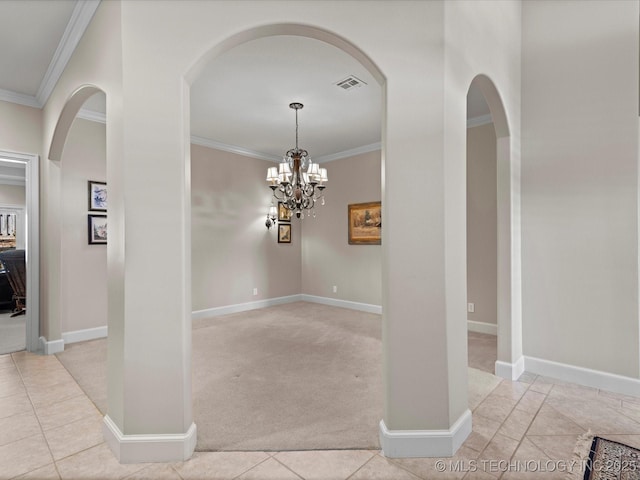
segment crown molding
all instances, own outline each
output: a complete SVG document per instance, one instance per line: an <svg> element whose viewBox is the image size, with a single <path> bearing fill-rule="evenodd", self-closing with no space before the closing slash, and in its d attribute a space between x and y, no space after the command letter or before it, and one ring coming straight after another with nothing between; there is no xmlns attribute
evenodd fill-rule
<svg viewBox="0 0 640 480"><path fill-rule="evenodd" d="M475 127L491 123L493 123L492 119L491 114L485 114L487 115L476 116L478 117L469 118L467 121L467 128Z"/></svg>
<svg viewBox="0 0 640 480"><path fill-rule="evenodd" d="M281 157L270 155L252 150L237 146L215 141L202 137L191 135L191 143L202 146L224 151L254 158L277 162L281 161Z"/></svg>
<svg viewBox="0 0 640 480"><path fill-rule="evenodd" d="M78 0L75 6L69 21L45 74L40 84L36 97L41 108L47 101L90 22L99 5L101 0Z"/></svg>
<svg viewBox="0 0 640 480"><path fill-rule="evenodd" d="M318 163L324 163L336 160L350 157L361 154L368 153L374 151L381 150L381 142L377 142L375 143L361 146L332 154L320 156L313 159Z"/></svg>
<svg viewBox="0 0 640 480"><path fill-rule="evenodd" d="M104 124L106 124L106 114L101 112L97 112L95 111L82 108L78 112L76 118L80 118L86 120Z"/></svg>
<svg viewBox="0 0 640 480"><path fill-rule="evenodd" d="M18 93L4 89L0 89L0 101L3 101L18 104L40 109L41 106L35 96L24 94Z"/></svg>

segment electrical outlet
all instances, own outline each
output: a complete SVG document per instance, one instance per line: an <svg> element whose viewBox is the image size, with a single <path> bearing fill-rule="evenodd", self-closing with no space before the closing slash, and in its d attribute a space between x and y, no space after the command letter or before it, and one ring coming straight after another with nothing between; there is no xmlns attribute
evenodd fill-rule
<svg viewBox="0 0 640 480"><path fill-rule="evenodd" d="M253 294L254 296L258 295L258 290L257 288L253 288Z"/></svg>
<svg viewBox="0 0 640 480"><path fill-rule="evenodd" d="M474 313L475 311L475 304L473 303L468 303L468 313Z"/></svg>
<svg viewBox="0 0 640 480"><path fill-rule="evenodd" d="M333 293L337 293L337 286L335 285L332 287Z"/></svg>

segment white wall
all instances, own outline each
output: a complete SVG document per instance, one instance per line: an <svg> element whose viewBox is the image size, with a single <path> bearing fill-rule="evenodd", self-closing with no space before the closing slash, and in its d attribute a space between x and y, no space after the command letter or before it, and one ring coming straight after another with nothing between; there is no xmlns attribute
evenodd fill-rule
<svg viewBox="0 0 640 480"><path fill-rule="evenodd" d="M26 206L25 190L25 186L15 185L0 185L0 205Z"/></svg>
<svg viewBox="0 0 640 480"><path fill-rule="evenodd" d="M475 311L467 314L468 320L492 324L497 324L497 245L496 150L496 134L492 123L467 129L467 302L474 303Z"/></svg>
<svg viewBox="0 0 640 480"><path fill-rule="evenodd" d="M523 2L523 96L522 101L523 287L524 349L526 355L637 378L639 373L638 266L638 15L638 2L613 1Z"/></svg>
<svg viewBox="0 0 640 480"><path fill-rule="evenodd" d="M271 200L271 192L265 181L267 167L274 163L195 145L191 145L192 257L192 299L194 311L296 294L300 294L301 274L301 233L300 222L293 220L292 225L292 243L280 245L277 240L277 228L267 229L265 225L266 216ZM170 251L162 261L172 261ZM258 296L253 296L253 288L258 288Z"/></svg>
<svg viewBox="0 0 640 480"><path fill-rule="evenodd" d="M444 228L446 279L446 309L449 320L447 324L448 364L459 376L449 386L452 396L463 402L458 390L467 388L466 369L467 362L466 255L466 101L471 81L482 73L493 83L497 92L494 98L486 98L503 144L503 150L507 152L499 169L499 176L506 179L503 183L504 192L503 225L507 238L504 244L506 261L500 274L506 281L503 291L509 290L509 298L504 307L505 314L498 340L498 361L516 363L522 355L520 342L519 287L519 176L520 154L521 3L467 0L444 1L444 43L445 47L443 137L444 177Z"/></svg>
<svg viewBox="0 0 640 480"><path fill-rule="evenodd" d="M381 305L381 245L348 245L348 204L381 201L381 189L380 150L348 158L337 160L324 164L329 171L329 180L325 193L326 205L316 207L316 218L305 218L301 222L294 219L294 224L301 224L303 228L302 246L302 293L374 305ZM335 284L338 288L337 293L333 293L332 288Z"/></svg>
<svg viewBox="0 0 640 480"><path fill-rule="evenodd" d="M61 297L61 331L66 332L107 326L107 245L88 245L88 214L105 214L101 212L88 212L88 180L106 181L106 149L105 124L79 119L75 119L66 142L61 163L62 191L62 256L60 285Z"/></svg>
<svg viewBox="0 0 640 480"><path fill-rule="evenodd" d="M42 145L42 111L38 109L17 104L0 101L0 150L22 153L40 154Z"/></svg>

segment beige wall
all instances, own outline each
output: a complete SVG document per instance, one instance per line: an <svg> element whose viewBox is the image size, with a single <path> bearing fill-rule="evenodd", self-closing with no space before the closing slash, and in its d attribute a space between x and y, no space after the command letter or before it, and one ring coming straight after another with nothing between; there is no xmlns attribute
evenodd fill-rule
<svg viewBox="0 0 640 480"><path fill-rule="evenodd" d="M384 422L390 430L447 430L467 412L465 196L465 100L470 81L477 73L486 72L497 84L514 127L514 150L519 149L520 67L520 7L518 2L502 2L497 16L494 2L340 2L328 10L325 2L161 2L102 2L45 110L45 146L50 138L63 104L80 85L93 84L107 91L108 181L112 200L109 253L109 415L124 434L185 433L191 423L190 380L191 236L188 86L204 63L231 46L265 34L302 34L333 43L361 60L385 86L382 169L385 173L382 191L385 221L382 256L385 403ZM45 192L47 221L55 226L59 196L56 170L49 164L43 175L51 188ZM57 339L54 283L58 259L49 255L47 272L50 336ZM151 243L147 235L165 221L175 228ZM56 229L46 229L54 244L58 241ZM174 262L158 263L171 250ZM367 22L353 22L366 9ZM417 206L424 221L415 222ZM424 368L436 364L442 368Z"/></svg>
<svg viewBox="0 0 640 480"><path fill-rule="evenodd" d="M0 101L0 150L9 151L19 153L40 154L42 143L42 111L36 108Z"/></svg>
<svg viewBox="0 0 640 480"><path fill-rule="evenodd" d="M298 221L292 221L292 244L277 244L277 228L267 229L265 225L266 216L271 200L271 191L264 180L268 166L273 166L272 162L242 156L195 145L191 145L192 253L192 299L194 311L296 294L300 293L301 275L301 229ZM167 253L163 261L172 261L171 251ZM258 288L258 296L253 296L253 288Z"/></svg>
<svg viewBox="0 0 640 480"><path fill-rule="evenodd" d="M522 227L524 349L526 355L637 378L639 373L638 256L638 2L585 1L565 2L523 2L522 171L523 212Z"/></svg>
<svg viewBox="0 0 640 480"><path fill-rule="evenodd" d="M374 305L381 305L381 245L348 245L347 204L381 201L381 163L380 150L344 159L334 161L324 164L329 171L329 182L325 191L326 205L317 207L316 218L306 218L300 222L294 220L294 225L301 222L303 231L302 246L302 293ZM338 288L337 293L333 293L332 288L335 284Z"/></svg>
<svg viewBox="0 0 640 480"><path fill-rule="evenodd" d="M493 324L497 324L497 216L496 193L496 136L494 127L492 123L467 129L467 302L475 304L475 312L466 314L469 320Z"/></svg>
<svg viewBox="0 0 640 480"><path fill-rule="evenodd" d="M61 164L62 194L62 240L60 289L61 293L61 331L66 332L104 326L107 326L107 256L106 245L89 245L87 229L88 201L88 180L106 181L106 161L105 124L76 119L71 128L63 153Z"/></svg>
<svg viewBox="0 0 640 480"><path fill-rule="evenodd" d="M24 186L14 185L0 185L0 204L4 205L21 206L26 206L25 188Z"/></svg>
<svg viewBox="0 0 640 480"><path fill-rule="evenodd" d="M263 222L272 197L264 179L268 162L192 144L192 295L194 311L302 293L374 305L381 305L381 262L379 245L365 246L347 245L347 204L381 200L380 151L374 152L328 163L330 182L326 192L326 205L316 207L316 218L292 219L293 244L278 244L276 229L267 230ZM354 177L358 179L356 190L349 184ZM332 285L338 286L338 294L332 294ZM253 287L258 288L258 296L252 295Z"/></svg>

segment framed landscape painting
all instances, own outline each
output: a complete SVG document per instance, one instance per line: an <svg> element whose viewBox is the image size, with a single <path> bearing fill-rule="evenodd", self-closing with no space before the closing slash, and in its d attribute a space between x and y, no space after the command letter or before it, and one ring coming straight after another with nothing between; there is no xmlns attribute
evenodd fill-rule
<svg viewBox="0 0 640 480"><path fill-rule="evenodd" d="M89 211L94 211L107 212L107 187L105 182L94 181L88 180L88 189Z"/></svg>
<svg viewBox="0 0 640 480"><path fill-rule="evenodd" d="M291 224L279 224L278 227L278 243L291 243Z"/></svg>
<svg viewBox="0 0 640 480"><path fill-rule="evenodd" d="M88 215L88 244L92 245L97 244L107 244L107 215Z"/></svg>
<svg viewBox="0 0 640 480"><path fill-rule="evenodd" d="M370 202L368 203L352 204L348 205L348 243L352 245L360 245L364 244L375 245L381 244L381 230L382 226L381 215L381 202Z"/></svg>

